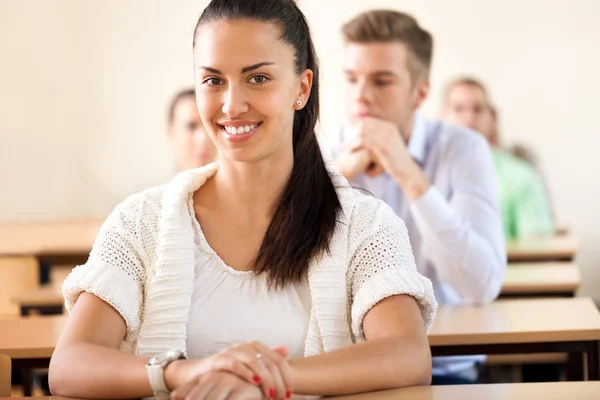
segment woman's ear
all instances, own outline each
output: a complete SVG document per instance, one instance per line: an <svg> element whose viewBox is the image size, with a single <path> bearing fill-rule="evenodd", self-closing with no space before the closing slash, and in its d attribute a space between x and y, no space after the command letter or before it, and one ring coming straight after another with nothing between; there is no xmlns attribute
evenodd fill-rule
<svg viewBox="0 0 600 400"><path fill-rule="evenodd" d="M304 107L307 102L309 98L312 86L313 80L313 70L307 69L300 74L299 79L299 90L297 94L296 98L294 102L294 109L298 110Z"/></svg>

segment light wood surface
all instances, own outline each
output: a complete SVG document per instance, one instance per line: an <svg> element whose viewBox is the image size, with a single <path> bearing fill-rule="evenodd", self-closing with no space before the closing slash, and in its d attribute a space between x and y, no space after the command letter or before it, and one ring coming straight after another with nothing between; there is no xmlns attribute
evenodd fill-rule
<svg viewBox="0 0 600 400"><path fill-rule="evenodd" d="M11 301L12 297L20 293L32 291L37 289L39 285L39 272L38 263L36 259L32 257L0 257L0 317L16 316L20 315L20 310L19 306Z"/></svg>
<svg viewBox="0 0 600 400"><path fill-rule="evenodd" d="M10 397L11 393L11 359L6 355L0 353L0 397Z"/></svg>
<svg viewBox="0 0 600 400"><path fill-rule="evenodd" d="M576 264L568 262L539 262L537 263L509 263L505 275L501 294L539 293L574 293L579 289L581 282L581 277L579 269Z"/></svg>
<svg viewBox="0 0 600 400"><path fill-rule="evenodd" d="M479 307L464 307L444 305L440 306L433 326L429 334L429 342L431 346L449 346L483 344L533 343L600 340L600 313L590 298L546 298L545 299L503 300Z"/></svg>
<svg viewBox="0 0 600 400"><path fill-rule="evenodd" d="M532 343L600 340L600 314L591 299L587 298L560 299L503 300L481 307L465 307L441 306L433 326L429 334L429 342L431 346L482 344ZM39 358L50 357L66 320L67 316L48 316L42 317L0 320L0 353L8 355L12 358Z"/></svg>
<svg viewBox="0 0 600 400"><path fill-rule="evenodd" d="M5 255L74 255L89 254L96 236L101 225L102 220L82 220L78 221L69 221L34 223L22 223L0 224L0 256Z"/></svg>
<svg viewBox="0 0 600 400"><path fill-rule="evenodd" d="M59 337L66 322L67 316L44 316L42 317L35 317L23 318L0 320L0 354L5 354L9 356L13 359L50 358L58 341Z"/></svg>
<svg viewBox="0 0 600 400"><path fill-rule="evenodd" d="M507 241L507 256L509 262L530 261L544 261L567 260L572 260L575 256L578 245L576 238L571 234L559 236L521 239L516 241Z"/></svg>
<svg viewBox="0 0 600 400"><path fill-rule="evenodd" d="M12 297L12 302L21 307L50 306L59 306L63 304L64 300L59 288L52 286L38 288L37 289L20 293Z"/></svg>
<svg viewBox="0 0 600 400"><path fill-rule="evenodd" d="M567 354L563 353L541 353L537 354L533 353L534 354L499 354L487 355L485 363L487 365L522 365L531 364L554 363L565 363L567 360Z"/></svg>
<svg viewBox="0 0 600 400"><path fill-rule="evenodd" d="M527 383L468 385L421 387L415 387L350 396L332 398L338 400L470 400L474 399L479 400L563 400L567 399L588 400L598 400L600 392L600 382L553 382L551 383Z"/></svg>
<svg viewBox="0 0 600 400"><path fill-rule="evenodd" d="M600 392L600 382L567 382L533 383L493 384L445 386L424 386L360 394L351 396L331 397L332 400L475 400L563 400L567 399L588 400L597 400ZM12 400L73 400L72 398L56 397L13 397Z"/></svg>
<svg viewBox="0 0 600 400"><path fill-rule="evenodd" d="M47 285L40 287L36 285L36 288L32 290L23 290L12 296L11 301L21 311L21 315L39 314L40 312L49 313L60 313L60 308L63 307L64 301L61 291L62 285L66 277L72 270L73 266L56 265L51 269L51 282Z"/></svg>

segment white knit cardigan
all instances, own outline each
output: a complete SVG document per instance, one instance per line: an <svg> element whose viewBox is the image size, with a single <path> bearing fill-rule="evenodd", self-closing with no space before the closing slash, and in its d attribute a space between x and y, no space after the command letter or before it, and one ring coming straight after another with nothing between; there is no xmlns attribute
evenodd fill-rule
<svg viewBox="0 0 600 400"><path fill-rule="evenodd" d="M132 196L118 206L103 224L87 263L74 269L63 285L66 308L70 311L82 291L93 293L116 309L124 319L128 331L120 349L130 353L149 356L171 349L186 349L186 329L190 311L194 277L194 234L191 214L188 204L193 193L218 170L218 162L205 167L181 173L169 183ZM409 294L417 300L427 329L431 326L437 306L430 281L417 272L405 226L387 205L381 201L353 190L341 176L332 175L343 209L330 245L330 253L311 262L308 272L311 301L311 311L305 347L305 356L315 355L365 340L361 323L368 310L384 298L398 294Z"/></svg>

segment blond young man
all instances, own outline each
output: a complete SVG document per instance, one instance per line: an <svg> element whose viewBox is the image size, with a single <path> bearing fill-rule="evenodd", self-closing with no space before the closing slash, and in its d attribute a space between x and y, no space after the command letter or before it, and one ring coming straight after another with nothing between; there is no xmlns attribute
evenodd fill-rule
<svg viewBox="0 0 600 400"><path fill-rule="evenodd" d="M494 179L494 173L489 146L479 134L464 128L426 119L416 111L426 99L430 87L429 76L434 40L410 15L390 10L376 10L363 13L347 23L343 28L345 43L345 73L347 80L347 122L340 130L332 149L335 167L354 185L365 189L388 204L406 223L418 270L432 280L438 302L444 304L480 304L489 302L496 298L501 288L506 262L505 247ZM475 357L434 359L434 382L447 383L476 380Z"/></svg>

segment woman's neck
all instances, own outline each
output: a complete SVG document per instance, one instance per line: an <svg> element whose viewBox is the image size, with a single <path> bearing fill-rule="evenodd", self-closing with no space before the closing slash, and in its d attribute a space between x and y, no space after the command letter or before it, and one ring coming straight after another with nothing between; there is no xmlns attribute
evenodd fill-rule
<svg viewBox="0 0 600 400"><path fill-rule="evenodd" d="M270 220L274 212L282 193L290 178L293 166L293 155L291 156L266 159L250 163L227 160L221 160L219 169L213 178L206 182L206 196L203 202L207 207L211 205L217 209L224 210L231 214L258 220Z"/></svg>

